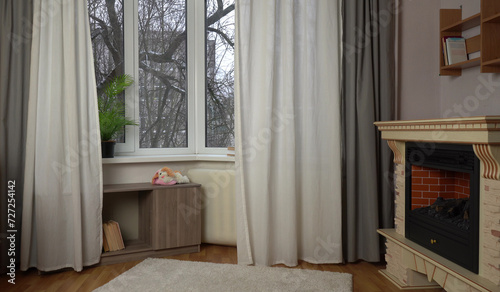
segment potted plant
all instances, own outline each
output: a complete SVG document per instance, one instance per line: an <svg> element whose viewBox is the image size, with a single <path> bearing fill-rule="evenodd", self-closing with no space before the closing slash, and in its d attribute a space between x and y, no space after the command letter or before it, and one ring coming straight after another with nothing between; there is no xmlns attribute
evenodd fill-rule
<svg viewBox="0 0 500 292"><path fill-rule="evenodd" d="M98 98L99 122L100 126L102 158L110 158L114 157L114 147L116 143L116 139L119 134L123 133L125 125L138 125L135 121L125 116L125 106L123 101L118 98L118 95L133 83L133 80L131 76L124 74L115 77L105 85L102 91Z"/></svg>

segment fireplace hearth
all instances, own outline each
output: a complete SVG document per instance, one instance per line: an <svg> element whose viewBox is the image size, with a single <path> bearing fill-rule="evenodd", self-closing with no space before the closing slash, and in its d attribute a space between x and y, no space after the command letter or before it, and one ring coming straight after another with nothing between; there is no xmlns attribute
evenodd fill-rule
<svg viewBox="0 0 500 292"><path fill-rule="evenodd" d="M478 273L479 236L479 161L475 154L471 145L465 145L434 143L419 143L407 142L406 147L406 209L405 234L407 238L452 261L475 273ZM428 203L424 204L426 198Z"/></svg>

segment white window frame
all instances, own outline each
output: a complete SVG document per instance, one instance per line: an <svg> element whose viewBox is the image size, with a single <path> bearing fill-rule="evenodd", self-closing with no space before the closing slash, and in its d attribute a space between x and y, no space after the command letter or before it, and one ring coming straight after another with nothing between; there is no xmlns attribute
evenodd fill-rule
<svg viewBox="0 0 500 292"><path fill-rule="evenodd" d="M187 86L188 108L188 147L182 148L139 148L139 126L126 126L125 132L126 142L116 144L116 155L121 156L150 156L204 154L217 155L225 155L229 151L224 147L206 147L205 123L206 119L206 87L205 80L206 72L205 49L206 45L205 26L206 1L194 0L187 0L187 25L188 29L187 38L187 74L188 82ZM138 78L139 74L138 55L138 0L124 1L124 64L126 74L133 76L136 81L125 91L126 107L126 116L133 116L135 120L139 121L139 93Z"/></svg>

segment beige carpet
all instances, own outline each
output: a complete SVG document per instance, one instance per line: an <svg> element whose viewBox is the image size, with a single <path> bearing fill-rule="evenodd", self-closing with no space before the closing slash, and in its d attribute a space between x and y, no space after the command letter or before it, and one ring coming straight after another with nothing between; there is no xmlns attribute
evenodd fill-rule
<svg viewBox="0 0 500 292"><path fill-rule="evenodd" d="M296 269L247 266L224 264L219 264L148 258L131 269L94 291L98 292L115 291L138 291L142 292L151 291L272 291L321 291L352 292L352 274Z"/></svg>

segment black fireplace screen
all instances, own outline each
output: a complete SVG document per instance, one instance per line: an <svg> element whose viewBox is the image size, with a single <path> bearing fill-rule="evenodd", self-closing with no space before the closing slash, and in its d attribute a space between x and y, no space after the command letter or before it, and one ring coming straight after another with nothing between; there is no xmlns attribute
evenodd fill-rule
<svg viewBox="0 0 500 292"><path fill-rule="evenodd" d="M405 236L409 239L446 258L476 273L478 272L479 236L479 161L470 145L441 144L437 143L414 143L408 142L406 146L406 203Z"/></svg>

